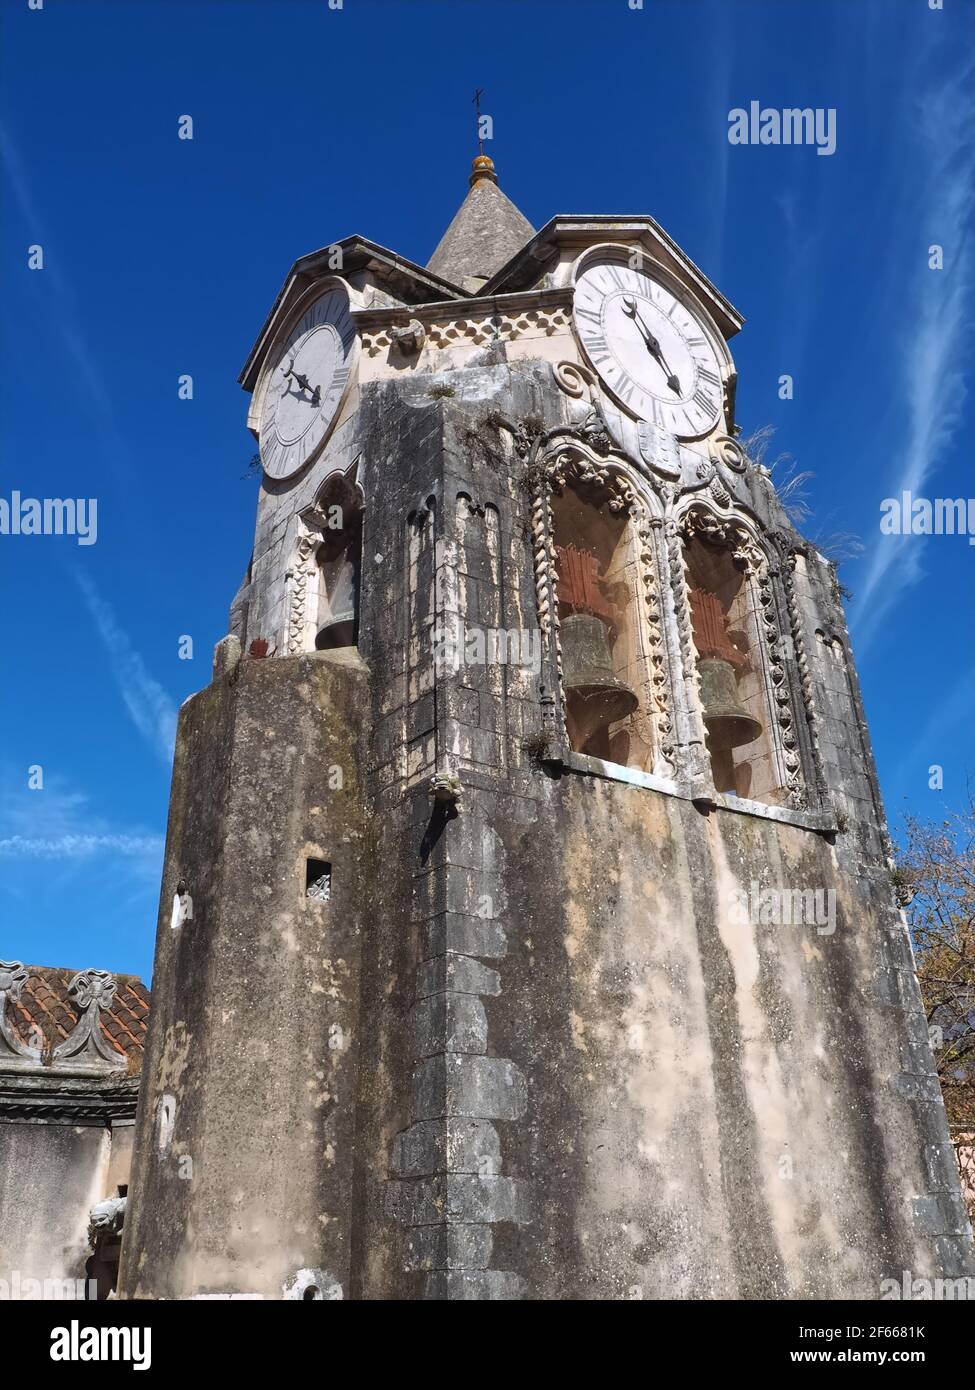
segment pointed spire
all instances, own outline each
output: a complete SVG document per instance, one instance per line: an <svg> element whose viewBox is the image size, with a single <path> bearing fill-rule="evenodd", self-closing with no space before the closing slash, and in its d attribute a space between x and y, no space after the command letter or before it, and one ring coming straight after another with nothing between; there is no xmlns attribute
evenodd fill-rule
<svg viewBox="0 0 975 1390"><path fill-rule="evenodd" d="M474 159L469 180L469 191L427 265L428 270L473 294L534 235L535 229L500 189L493 161L482 153Z"/></svg>

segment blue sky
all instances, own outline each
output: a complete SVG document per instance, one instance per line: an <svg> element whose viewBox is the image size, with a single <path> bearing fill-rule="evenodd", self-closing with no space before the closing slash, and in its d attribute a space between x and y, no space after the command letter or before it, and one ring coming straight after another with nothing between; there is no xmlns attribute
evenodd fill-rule
<svg viewBox="0 0 975 1390"><path fill-rule="evenodd" d="M236 374L293 259L354 232L425 262L464 194L473 145L472 89L483 86L502 187L537 227L557 212L652 213L748 319L733 347L740 375L737 416L745 431L773 424L775 445L809 470L807 534L856 533L865 549L840 569L888 813L932 815L960 803L974 770L972 576L975 551L962 536L880 536L880 501L906 487L924 497L971 496L971 339L975 2L966 0L796 0L628 0L459 3L299 0L44 0L0 0L0 112L2 119L0 495L97 497L97 544L62 536L0 536L5 651L0 756L0 955L34 962L150 973L174 726L180 702L204 684L251 546L257 480L242 478L254 449ZM754 100L765 106L836 108L837 150L828 157L809 147L730 146L727 113ZM194 376L193 401L177 399L180 374ZM928 789L929 765L944 766L944 790ZM930 245L944 245L944 270L928 268ZM794 377L795 399L779 400L779 376ZM30 245L43 246L44 269L27 269ZM176 138L183 114L194 119L193 141ZM43 768L43 789L27 787L32 766ZM182 636L193 638L193 660L179 659Z"/></svg>

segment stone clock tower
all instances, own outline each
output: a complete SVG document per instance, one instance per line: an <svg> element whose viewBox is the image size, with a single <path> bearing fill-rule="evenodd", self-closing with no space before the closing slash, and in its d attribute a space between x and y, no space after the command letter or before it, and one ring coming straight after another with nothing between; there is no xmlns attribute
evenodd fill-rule
<svg viewBox="0 0 975 1390"><path fill-rule="evenodd" d="M264 467L253 552L209 686L182 707L175 762L147 1057L119 1285L122 1296L398 1299L879 1298L886 1279L972 1274L971 1245L903 919L892 893L883 811L833 567L791 527L766 471L750 463L735 436L734 307L649 216L557 216L536 232L499 189L490 159L478 158L464 202L426 268L356 236L299 259L290 271L241 374Z"/></svg>

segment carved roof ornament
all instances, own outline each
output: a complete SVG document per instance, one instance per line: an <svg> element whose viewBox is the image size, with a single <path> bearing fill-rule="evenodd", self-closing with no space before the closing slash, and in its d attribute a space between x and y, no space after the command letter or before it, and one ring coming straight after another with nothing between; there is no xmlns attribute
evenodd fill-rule
<svg viewBox="0 0 975 1390"><path fill-rule="evenodd" d="M69 996L79 1011L78 1020L70 1035L55 1048L52 1055L52 1065L56 1070L86 1073L98 1073L111 1070L124 1070L127 1066L127 1058L109 1042L100 1025L100 1013L111 1007L117 987L115 977L109 972L90 968L75 974L68 987Z"/></svg>
<svg viewBox="0 0 975 1390"><path fill-rule="evenodd" d="M8 1001L18 1003L30 973L21 962L0 961L0 1071L35 1069L40 1067L42 1060L41 1049L24 1044L14 1030L7 1011Z"/></svg>

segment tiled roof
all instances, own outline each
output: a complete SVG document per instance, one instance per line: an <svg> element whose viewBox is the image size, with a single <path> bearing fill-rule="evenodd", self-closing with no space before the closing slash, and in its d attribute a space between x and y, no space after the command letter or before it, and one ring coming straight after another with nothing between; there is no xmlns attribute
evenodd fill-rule
<svg viewBox="0 0 975 1390"><path fill-rule="evenodd" d="M29 975L18 1002L8 1001L8 1018L21 1041L28 1045L37 1045L36 1028L44 1035L46 1049L55 1047L69 1035L78 1019L78 1011L68 996L68 986L77 971L52 967L28 966ZM102 1031L116 1049L124 1053L128 1061L128 1072L132 1075L141 1069L149 1011L150 992L137 976L119 974L115 976L117 988L111 1008L101 1013L100 1022Z"/></svg>

